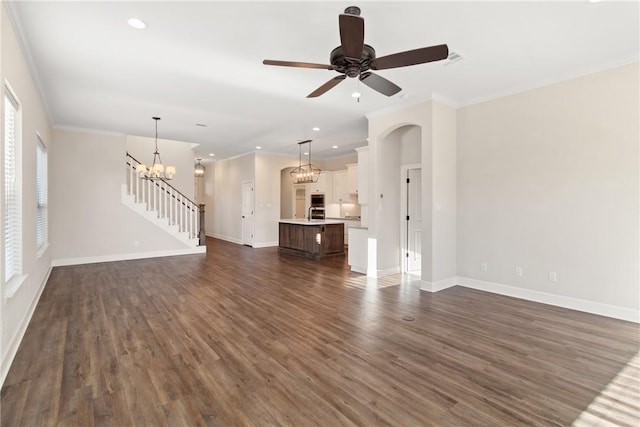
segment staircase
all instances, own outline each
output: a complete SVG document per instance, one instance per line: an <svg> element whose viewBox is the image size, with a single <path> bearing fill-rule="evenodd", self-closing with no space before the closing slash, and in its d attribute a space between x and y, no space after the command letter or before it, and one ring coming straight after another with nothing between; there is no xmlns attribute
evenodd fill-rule
<svg viewBox="0 0 640 427"><path fill-rule="evenodd" d="M126 182L122 187L122 203L178 240L188 247L196 249L193 253L206 252L204 226L204 205L198 205L164 180L160 179L151 180L140 176L136 170L140 163L127 152L126 159Z"/></svg>

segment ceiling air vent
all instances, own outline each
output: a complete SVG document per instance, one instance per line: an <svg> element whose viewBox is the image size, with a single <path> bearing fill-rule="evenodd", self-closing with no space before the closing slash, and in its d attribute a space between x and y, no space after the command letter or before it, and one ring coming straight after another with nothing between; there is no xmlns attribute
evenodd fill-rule
<svg viewBox="0 0 640 427"><path fill-rule="evenodd" d="M449 65L459 61L463 59L463 57L460 53L453 51L451 51L448 56L446 60L444 61L444 65Z"/></svg>

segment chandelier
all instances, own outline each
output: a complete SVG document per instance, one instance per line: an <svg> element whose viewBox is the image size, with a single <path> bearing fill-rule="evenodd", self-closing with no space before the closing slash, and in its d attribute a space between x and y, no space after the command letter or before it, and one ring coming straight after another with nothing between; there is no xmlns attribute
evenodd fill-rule
<svg viewBox="0 0 640 427"><path fill-rule="evenodd" d="M165 167L162 162L158 148L157 140L158 138L158 129L157 131L159 117L151 117L155 122L155 148L153 162L150 168L148 168L143 164L137 164L136 171L140 174L141 178L151 180L171 180L176 172L175 166L169 166Z"/></svg>
<svg viewBox="0 0 640 427"><path fill-rule="evenodd" d="M311 163L311 144L312 140L307 140L298 143L299 147L299 166L291 171L290 174L293 183L298 184L313 183L317 182L321 171L319 168L314 167ZM303 165L302 162L302 144L309 144L308 153L308 163Z"/></svg>
<svg viewBox="0 0 640 427"><path fill-rule="evenodd" d="M201 164L201 160L203 160L199 158L197 159L197 163L194 167L194 176L196 177L200 177L204 176L205 171L205 167Z"/></svg>

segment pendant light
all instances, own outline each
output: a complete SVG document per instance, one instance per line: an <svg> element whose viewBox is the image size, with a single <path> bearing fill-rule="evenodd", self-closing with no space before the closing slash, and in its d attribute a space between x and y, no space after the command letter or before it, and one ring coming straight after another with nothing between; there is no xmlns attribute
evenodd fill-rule
<svg viewBox="0 0 640 427"><path fill-rule="evenodd" d="M294 184L298 184L313 183L317 182L321 171L319 168L314 167L311 163L311 144L312 140L307 140L298 143L299 147L299 166L290 172L291 179ZM308 163L303 165L302 162L302 144L308 144Z"/></svg>
<svg viewBox="0 0 640 427"><path fill-rule="evenodd" d="M201 164L201 160L203 159L198 158L197 161L197 163L194 168L194 176L197 177L203 177L205 172L205 167Z"/></svg>
<svg viewBox="0 0 640 427"><path fill-rule="evenodd" d="M139 173L143 179L154 180L171 180L176 172L175 166L169 166L165 167L162 162L158 148L157 140L158 138L158 125L159 117L151 117L155 122L155 148L152 166L148 168L143 164L138 164L135 170Z"/></svg>

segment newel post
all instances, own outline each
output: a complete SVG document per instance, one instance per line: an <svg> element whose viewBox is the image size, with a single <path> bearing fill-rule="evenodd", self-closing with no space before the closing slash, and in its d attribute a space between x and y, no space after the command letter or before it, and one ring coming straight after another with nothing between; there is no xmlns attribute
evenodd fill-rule
<svg viewBox="0 0 640 427"><path fill-rule="evenodd" d="M200 204L198 205L199 209L199 230L198 234L199 238L199 245L201 246L206 244L205 239L206 239L205 232L205 204Z"/></svg>

